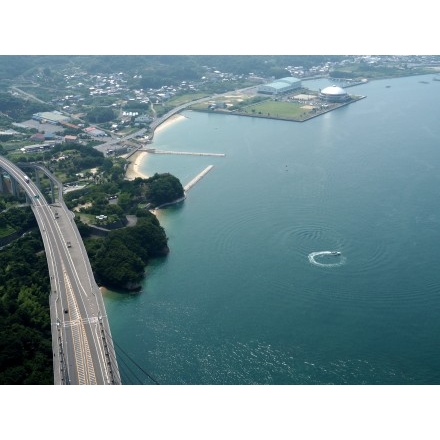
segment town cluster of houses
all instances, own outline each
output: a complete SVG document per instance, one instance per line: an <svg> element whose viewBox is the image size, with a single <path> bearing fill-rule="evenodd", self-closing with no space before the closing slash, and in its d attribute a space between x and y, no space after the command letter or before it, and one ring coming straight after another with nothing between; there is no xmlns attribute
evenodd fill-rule
<svg viewBox="0 0 440 440"><path fill-rule="evenodd" d="M129 107L133 102L133 110L140 106L134 104L157 104L165 101L182 92L193 92L197 90L201 83L216 81L231 81L238 80L244 77L257 80L261 83L262 78L257 77L253 72L246 75L236 75L205 66L207 74L197 81L182 81L178 84L170 86L166 85L156 89L142 89L133 87L133 80L143 79L141 74L130 77L127 73L121 72L105 75L97 75L78 70L64 74L64 89L69 90L68 94L54 98L50 102L57 110L33 114L33 120L45 123L44 128L37 126L38 133L32 134L28 139L31 144L20 149L24 152L32 152L44 150L45 146L63 142L80 142L80 137L87 137L98 138L107 136L106 132L94 126L87 127L83 124L74 125L70 122L73 115L77 113L80 106L89 102L95 97L110 96L118 97L111 106L121 109L122 105ZM301 66L287 66L286 71L291 75L271 83L266 83L259 86L259 93L277 94L301 87L301 78L329 73L332 69L352 63L380 64L386 62L398 62L401 58L394 56L360 56L350 57L338 62L328 62L308 68ZM122 111L120 119L111 126L110 131L115 132L125 125L131 123L138 125L151 123L153 118L138 111ZM70 135L60 136L55 133L63 131L59 127L73 128L82 130L83 135L76 136ZM420 57L409 58L404 56L401 61L413 65L421 62ZM0 133L5 136L24 136L11 128ZM16 127L37 128L28 126L24 123L16 123ZM59 128L53 130L47 129L48 123ZM430 61L423 58L424 62Z"/></svg>

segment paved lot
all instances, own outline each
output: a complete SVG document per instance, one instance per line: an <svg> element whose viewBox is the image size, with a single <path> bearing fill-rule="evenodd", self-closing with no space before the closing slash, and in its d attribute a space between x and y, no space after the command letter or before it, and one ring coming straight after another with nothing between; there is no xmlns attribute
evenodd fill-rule
<svg viewBox="0 0 440 440"><path fill-rule="evenodd" d="M30 128L34 128L38 130L40 132L50 133L59 132L64 132L64 128L63 127L59 125L55 125L47 123L41 123L35 120L30 120L22 122L22 124Z"/></svg>

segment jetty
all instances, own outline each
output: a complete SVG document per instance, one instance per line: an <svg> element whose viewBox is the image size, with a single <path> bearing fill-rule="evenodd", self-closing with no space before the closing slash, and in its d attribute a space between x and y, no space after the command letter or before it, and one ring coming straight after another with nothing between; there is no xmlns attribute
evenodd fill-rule
<svg viewBox="0 0 440 440"><path fill-rule="evenodd" d="M176 151L164 150L160 150L153 148L149 148L143 147L138 150L143 151L145 151L152 154L162 154L181 155L202 156L224 157L227 156L223 153L219 153L199 152L194 152Z"/></svg>
<svg viewBox="0 0 440 440"><path fill-rule="evenodd" d="M188 191L201 179L215 166L212 165L210 165L206 168L189 182L189 183L184 186L184 189L185 193Z"/></svg>
<svg viewBox="0 0 440 440"><path fill-rule="evenodd" d="M154 208L149 210L154 214L160 209L164 207L182 202L186 197L186 193L201 179L215 166L211 165L210 165L207 167L201 172L194 177L188 184L183 187L184 191L184 196L178 199L168 203L165 203Z"/></svg>

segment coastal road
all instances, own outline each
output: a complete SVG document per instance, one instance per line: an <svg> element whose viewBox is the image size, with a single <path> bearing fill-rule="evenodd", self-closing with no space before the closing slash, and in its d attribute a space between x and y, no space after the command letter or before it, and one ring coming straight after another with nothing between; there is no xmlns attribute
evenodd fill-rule
<svg viewBox="0 0 440 440"><path fill-rule="evenodd" d="M67 208L62 199L62 184L53 178L58 187L58 201L49 205L40 191L31 180L26 181L25 173L11 162L0 156L0 167L16 180L25 191L37 221L43 240L49 270L51 293L49 298L52 335L54 378L54 384L83 384L87 385L98 384L121 384L120 378L108 321L101 293L95 281L87 254L72 214ZM40 166L39 168L52 177L49 172Z"/></svg>

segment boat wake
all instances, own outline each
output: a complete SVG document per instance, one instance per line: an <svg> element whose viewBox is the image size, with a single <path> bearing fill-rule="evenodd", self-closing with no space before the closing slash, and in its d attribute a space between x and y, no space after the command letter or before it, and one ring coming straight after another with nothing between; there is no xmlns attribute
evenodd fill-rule
<svg viewBox="0 0 440 440"><path fill-rule="evenodd" d="M344 265L346 261L346 257L342 256L341 252L335 251L321 251L317 252L313 252L308 255L308 258L311 263L317 266L326 267L336 267Z"/></svg>

